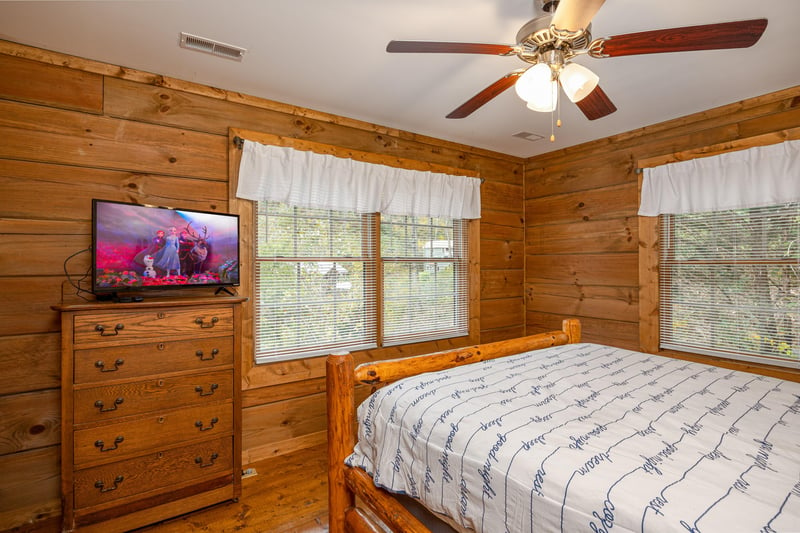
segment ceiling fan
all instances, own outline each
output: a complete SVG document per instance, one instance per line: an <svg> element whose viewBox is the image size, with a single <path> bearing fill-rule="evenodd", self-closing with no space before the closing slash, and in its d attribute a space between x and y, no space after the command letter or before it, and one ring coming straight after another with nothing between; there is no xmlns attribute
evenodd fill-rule
<svg viewBox="0 0 800 533"><path fill-rule="evenodd" d="M524 25L516 35L516 45L419 41L389 41L386 50L392 53L455 53L509 56L515 55L530 65L512 71L490 85L448 114L447 118L465 118L513 85L519 96L535 111L552 112L557 106L559 85L590 121L612 114L617 108L598 84L598 77L588 69L572 61L576 56L587 55L594 58L604 58L643 54L750 47L756 43L766 29L767 19L759 19L656 30L625 34L591 40L591 21L606 0L535 0L541 3L541 14Z"/></svg>

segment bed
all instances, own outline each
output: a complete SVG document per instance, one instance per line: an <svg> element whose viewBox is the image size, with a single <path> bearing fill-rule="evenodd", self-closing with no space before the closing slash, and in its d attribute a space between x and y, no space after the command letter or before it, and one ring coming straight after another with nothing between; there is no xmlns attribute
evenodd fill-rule
<svg viewBox="0 0 800 533"><path fill-rule="evenodd" d="M633 532L800 531L800 384L788 381L580 341L580 323L570 318L559 331L427 355L355 366L350 354L329 355L327 362L330 532L428 532L436 529L401 502L424 503L425 515L437 517L455 531L500 532ZM354 390L359 383L375 389L356 411Z"/></svg>

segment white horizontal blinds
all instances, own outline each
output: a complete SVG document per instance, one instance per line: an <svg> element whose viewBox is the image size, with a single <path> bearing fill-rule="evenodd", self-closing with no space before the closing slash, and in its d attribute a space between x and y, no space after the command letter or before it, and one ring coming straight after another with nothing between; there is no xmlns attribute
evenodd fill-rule
<svg viewBox="0 0 800 533"><path fill-rule="evenodd" d="M258 362L273 361L277 359L327 354L333 351L365 349L376 346L375 307L375 256L370 252L374 247L373 215L294 207L279 203L260 201L257 210L255 329Z"/></svg>
<svg viewBox="0 0 800 533"><path fill-rule="evenodd" d="M467 221L444 218L384 215L381 219L381 249L383 286L382 337L384 346L468 335L468 276Z"/></svg>
<svg viewBox="0 0 800 533"><path fill-rule="evenodd" d="M662 215L661 226L660 315L661 347L665 348L800 367L800 203L790 203L777 206L679 215Z"/></svg>

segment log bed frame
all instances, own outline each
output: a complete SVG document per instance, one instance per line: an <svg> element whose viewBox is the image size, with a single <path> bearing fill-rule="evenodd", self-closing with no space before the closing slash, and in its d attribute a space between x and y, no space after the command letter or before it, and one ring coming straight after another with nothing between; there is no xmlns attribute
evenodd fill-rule
<svg viewBox="0 0 800 533"><path fill-rule="evenodd" d="M578 319L565 319L562 324L562 330L542 333L525 337L423 355L363 364L355 367L353 355L346 353L329 355L326 362L327 380L329 511L329 527L331 533L381 533L386 530L378 525L377 519L394 532L415 533L431 533L429 529L409 511L389 492L375 486L370 476L360 468L347 467L343 460L352 453L355 443L355 386L361 384L377 388L405 377L548 347L580 342L581 328Z"/></svg>

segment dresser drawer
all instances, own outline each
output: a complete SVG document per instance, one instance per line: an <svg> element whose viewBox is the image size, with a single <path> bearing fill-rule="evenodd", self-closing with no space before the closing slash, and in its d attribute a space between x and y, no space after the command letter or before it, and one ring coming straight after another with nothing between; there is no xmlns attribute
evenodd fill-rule
<svg viewBox="0 0 800 533"><path fill-rule="evenodd" d="M73 331L75 346L88 346L119 345L137 343L146 338L160 338L167 339L208 337L231 334L233 330L233 310L229 307L210 307L206 308L171 309L156 309L140 311L124 311L79 315L74 316Z"/></svg>
<svg viewBox="0 0 800 533"><path fill-rule="evenodd" d="M88 388L74 391L74 423L79 424L91 422L108 421L121 417L178 408L191 405L201 405L224 400L231 400L233 396L233 369L214 372L153 378L146 380L129 383Z"/></svg>
<svg viewBox="0 0 800 533"><path fill-rule="evenodd" d="M159 375L177 371L209 369L221 366L232 366L234 357L234 340L232 336L225 336L190 340L155 342L124 346L74 350L74 384L99 383L111 380Z"/></svg>
<svg viewBox="0 0 800 533"><path fill-rule="evenodd" d="M119 460L156 448L156 449L179 443L231 434L233 430L233 402L223 402L206 406L194 407L160 412L152 415L84 429L79 429L74 432L74 465L79 466L86 466Z"/></svg>
<svg viewBox="0 0 800 533"><path fill-rule="evenodd" d="M229 472L233 469L232 437L224 437L179 448L154 452L135 458L97 467L76 471L73 483L74 488L75 508L84 508L105 503L151 491L183 486L197 479L225 472Z"/></svg>

